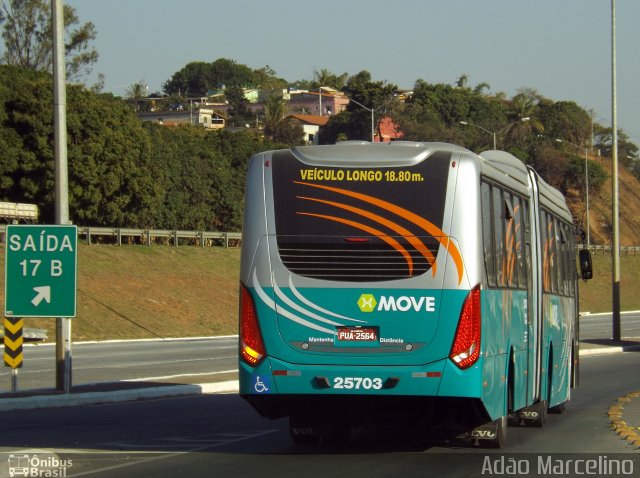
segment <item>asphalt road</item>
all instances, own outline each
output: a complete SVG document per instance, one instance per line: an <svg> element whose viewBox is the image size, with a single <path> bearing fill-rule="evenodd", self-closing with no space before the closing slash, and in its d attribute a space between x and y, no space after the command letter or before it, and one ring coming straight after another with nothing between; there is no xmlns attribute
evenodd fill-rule
<svg viewBox="0 0 640 478"><path fill-rule="evenodd" d="M581 340L599 339L612 338L612 313L602 313L598 314L582 315L580 323L580 336ZM626 312L621 315L621 329L622 337L640 339L640 312Z"/></svg>
<svg viewBox="0 0 640 478"><path fill-rule="evenodd" d="M200 383L228 379L237 375L238 346L236 337L215 337L217 338L105 342L72 344L72 381L73 385L130 380L156 382ZM44 388L55 388L55 347L52 343L43 345L28 345L24 347L24 364L18 373L18 390L26 390ZM11 369L1 368L0 373L0 393L11 390Z"/></svg>
<svg viewBox="0 0 640 478"><path fill-rule="evenodd" d="M130 380L154 382L202 383L232 379L237 376L237 337L217 337L215 338L79 343L72 345L72 381L73 385ZM53 344L40 345L28 345L24 347L24 365L18 376L18 390L55 388L55 348ZM583 340L611 338L611 315L603 314L582 316L580 331ZM622 320L623 337L640 338L640 313L624 313ZM0 367L0 393L11 391L11 374L10 369Z"/></svg>
<svg viewBox="0 0 640 478"><path fill-rule="evenodd" d="M237 377L237 337L224 337L193 339L167 339L163 340L80 343L72 344L72 383L76 385L129 380L144 382L190 383L203 383L233 379ZM49 389L55 388L55 346L51 344L39 345L28 345L24 347L24 366L18 371L18 390ZM604 314L582 316L580 332L583 340L611 338L611 315ZM640 338L640 313L624 313L622 320L623 337ZM0 393L11 391L11 373L9 368L0 367Z"/></svg>
<svg viewBox="0 0 640 478"><path fill-rule="evenodd" d="M373 427L357 430L347 448L304 448L293 445L288 436L286 420L270 421L259 416L237 395L213 395L76 407L0 413L3 432L0 436L0 476L9 469L3 463L10 456L38 456L43 463L66 463L66 476L123 477L213 476L218 477L254 476L265 477L363 476L380 477L403 476L502 476L498 473L482 473L485 467L511 458L522 467L527 463L530 468L527 476L534 476L540 460L559 460L566 465L567 459L622 460L635 460L633 477L640 473L640 454L610 430L607 410L618 397L640 388L640 377L637 373L640 352L585 357L582 361L581 384L563 415L550 415L545 428L509 428L508 448L499 452L475 448L464 448L442 441L436 436L409 437L404 427ZM574 476L568 473L543 476Z"/></svg>

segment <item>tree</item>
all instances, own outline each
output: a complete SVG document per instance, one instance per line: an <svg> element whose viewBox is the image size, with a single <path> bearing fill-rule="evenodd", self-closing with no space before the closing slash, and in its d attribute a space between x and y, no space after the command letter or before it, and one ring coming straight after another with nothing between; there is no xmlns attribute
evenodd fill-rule
<svg viewBox="0 0 640 478"><path fill-rule="evenodd" d="M32 70L52 71L53 55L52 26L50 3L44 0L2 0L2 12L5 18L4 29L2 34L5 44L4 60L8 64ZM97 60L98 52L89 45L97 37L94 25L90 22L77 26L79 21L74 8L64 4L63 10L65 34L66 69L68 78L77 78L86 74L85 68L91 67Z"/></svg>
<svg viewBox="0 0 640 478"><path fill-rule="evenodd" d="M591 118L587 111L572 101L561 101L557 102L542 102L540 105L540 117L544 125L546 134L551 138L558 138L582 145L589 144L591 133Z"/></svg>
<svg viewBox="0 0 640 478"><path fill-rule="evenodd" d="M164 92L169 95L176 94L183 96L206 96L209 91L220 89L231 86L236 87L247 87L256 86L261 82L266 82L269 70L259 70L255 72L245 65L239 64L233 60L221 58L211 63L199 61L189 63L173 75L171 79L164 83L163 88Z"/></svg>
<svg viewBox="0 0 640 478"><path fill-rule="evenodd" d="M455 83L456 87L461 88L465 88L467 87L468 79L468 75L466 74L462 74L456 81Z"/></svg>
<svg viewBox="0 0 640 478"><path fill-rule="evenodd" d="M263 90L281 90L287 88L287 81L276 76L276 72L268 64L264 67L253 71L253 78L254 86Z"/></svg>
<svg viewBox="0 0 640 478"><path fill-rule="evenodd" d="M371 140L371 120L373 115L383 113L385 108L390 108L394 94L398 88L394 85L379 81L375 82L371 80L371 75L368 71L364 70L350 77L347 82L344 91L351 100L345 111L330 118L321 135L322 141L331 143L336 141L338 135L343 134L350 139Z"/></svg>
<svg viewBox="0 0 640 478"><path fill-rule="evenodd" d="M230 112L233 119L237 122L242 123L250 118L249 102L245 96L243 88L236 85L232 85L225 88L225 96L231 108Z"/></svg>
<svg viewBox="0 0 640 478"><path fill-rule="evenodd" d="M333 88L337 90L341 90L345 85L348 78L348 74L344 73L340 75L333 74L330 70L324 68L319 70L314 71L314 79L312 85L312 89L316 89L322 87L328 87Z"/></svg>
<svg viewBox="0 0 640 478"><path fill-rule="evenodd" d="M612 157L612 152L613 135L611 127L606 127L596 123L594 126L594 147L603 157ZM638 148L635 144L631 142L629 137L624 131L619 129L618 132L618 157L623 165L632 166L633 162L638 156Z"/></svg>
<svg viewBox="0 0 640 478"><path fill-rule="evenodd" d="M472 92L469 88L456 87L446 84L430 84L422 80L418 80L415 85L414 89L414 93L410 102L415 105L419 105L435 114L437 119L449 127L459 123L459 121L472 119L474 118L470 118L471 111L470 107L472 98L480 94ZM479 118L475 118L479 123Z"/></svg>
<svg viewBox="0 0 640 478"><path fill-rule="evenodd" d="M148 86L144 80L142 80L133 84L127 89L126 94L126 98L131 101L134 102L136 111L139 111L139 104L138 100L147 97Z"/></svg>
<svg viewBox="0 0 640 478"><path fill-rule="evenodd" d="M264 133L274 141L280 143L288 147L302 144L304 133L302 126L293 124L284 119L284 102L282 96L270 95L264 102Z"/></svg>
<svg viewBox="0 0 640 478"><path fill-rule="evenodd" d="M277 95L270 95L264 102L264 134L275 142L288 147L294 146L303 143L304 135L304 131L302 126L294 124L288 119L284 119L284 102L282 97Z"/></svg>
<svg viewBox="0 0 640 478"><path fill-rule="evenodd" d="M211 65L205 62L199 61L189 63L173 75L171 79L164 83L163 90L169 96L176 94L183 97L190 97L205 96L210 89L218 87L213 83L212 76Z"/></svg>
<svg viewBox="0 0 640 478"><path fill-rule="evenodd" d="M271 136L277 125L282 121L284 114L284 102L282 97L275 95L269 95L264 102L264 114L265 134Z"/></svg>

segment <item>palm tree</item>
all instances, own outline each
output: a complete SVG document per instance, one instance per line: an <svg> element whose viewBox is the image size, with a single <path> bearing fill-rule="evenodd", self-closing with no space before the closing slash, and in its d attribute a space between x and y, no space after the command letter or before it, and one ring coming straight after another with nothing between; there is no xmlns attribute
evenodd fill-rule
<svg viewBox="0 0 640 478"><path fill-rule="evenodd" d="M134 101L136 111L140 110L138 100L146 97L147 95L148 86L144 80L142 80L137 83L130 85L126 92L126 98L130 100Z"/></svg>
<svg viewBox="0 0 640 478"><path fill-rule="evenodd" d="M324 68L319 70L314 71L314 82L318 88L325 86L331 87L339 90L344 87L348 78L348 74L344 73L338 76L332 73L330 70Z"/></svg>
<svg viewBox="0 0 640 478"><path fill-rule="evenodd" d="M330 71L328 69L322 68L324 69L314 71L314 79L319 85L319 87L326 86L330 83L332 75Z"/></svg>
<svg viewBox="0 0 640 478"><path fill-rule="evenodd" d="M462 74L456 81L456 87L460 88L464 88L467 86L468 80L468 75L466 74Z"/></svg>
<svg viewBox="0 0 640 478"><path fill-rule="evenodd" d="M483 94L484 92L484 90L488 90L490 89L490 85L488 83L484 82L483 82L479 84L474 88L474 92L479 94Z"/></svg>
<svg viewBox="0 0 640 478"><path fill-rule="evenodd" d="M284 102L282 96L270 95L264 100L264 112L265 134L270 135L275 130L277 125L284 118Z"/></svg>
<svg viewBox="0 0 640 478"><path fill-rule="evenodd" d="M537 118L538 107L540 102L543 98L536 89L530 88L521 88L511 100L512 110L509 112L513 122L506 132L506 136L509 142L513 144L518 144L524 142L527 138L531 139L544 132L544 126L541 121ZM529 118L525 121L520 121L524 118Z"/></svg>

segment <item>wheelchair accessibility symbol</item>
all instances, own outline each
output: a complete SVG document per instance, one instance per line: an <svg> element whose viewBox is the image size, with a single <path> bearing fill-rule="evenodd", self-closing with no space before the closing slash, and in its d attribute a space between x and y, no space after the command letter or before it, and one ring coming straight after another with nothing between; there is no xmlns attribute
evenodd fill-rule
<svg viewBox="0 0 640 478"><path fill-rule="evenodd" d="M269 393L270 389L270 385L268 379L265 379L264 383L259 375L257 376L256 379L254 386L254 390L258 393Z"/></svg>

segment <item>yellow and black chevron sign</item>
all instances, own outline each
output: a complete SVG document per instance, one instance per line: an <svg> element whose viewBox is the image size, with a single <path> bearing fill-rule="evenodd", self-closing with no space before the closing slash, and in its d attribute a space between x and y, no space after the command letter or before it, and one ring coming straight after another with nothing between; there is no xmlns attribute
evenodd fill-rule
<svg viewBox="0 0 640 478"><path fill-rule="evenodd" d="M23 319L19 318L4 318L4 361L6 367L21 368L23 361Z"/></svg>

